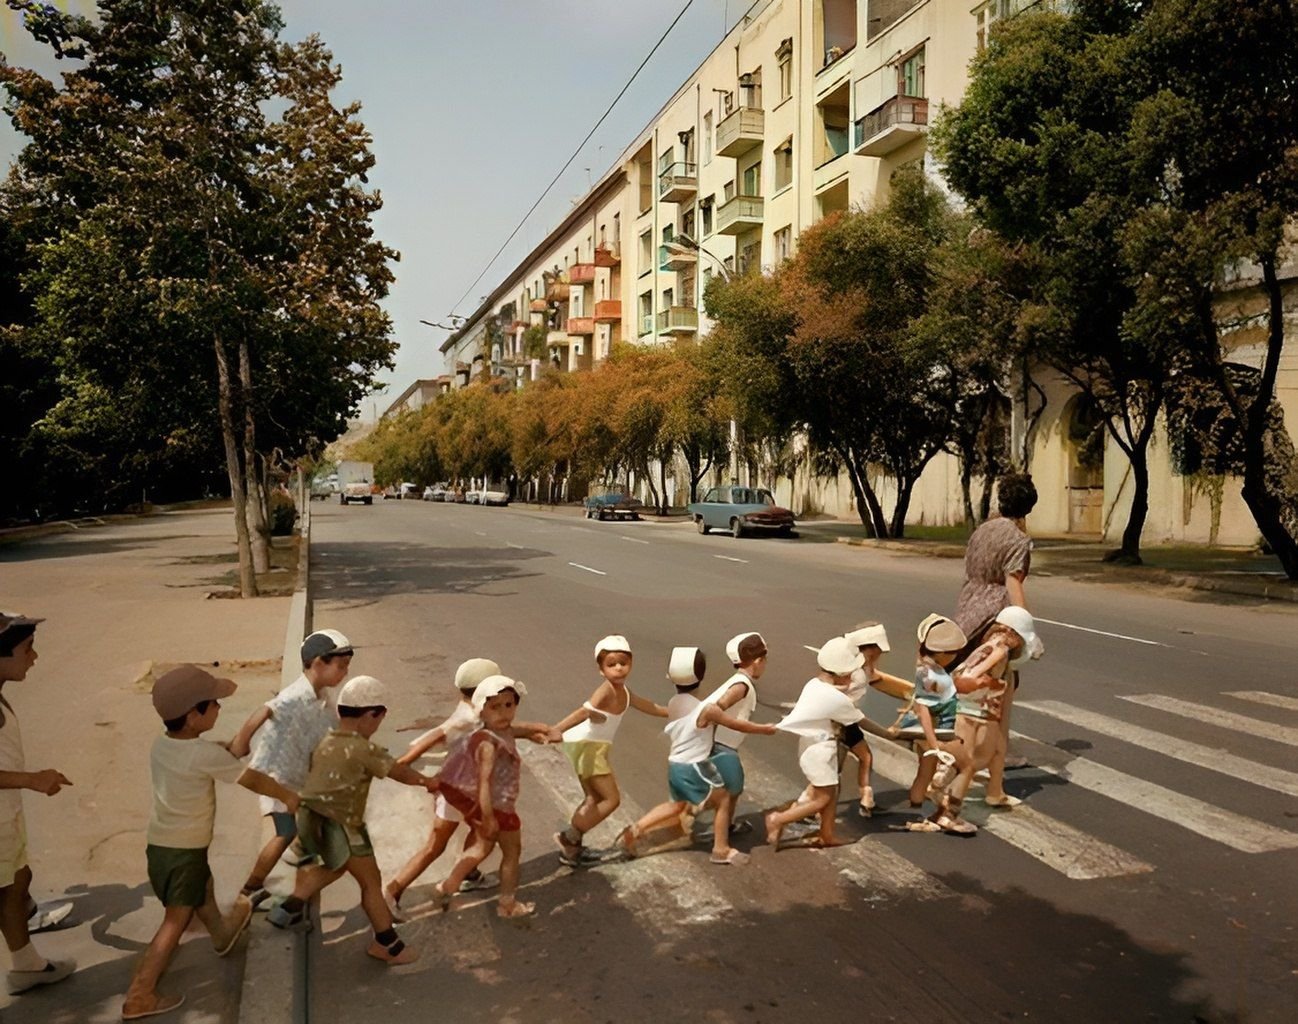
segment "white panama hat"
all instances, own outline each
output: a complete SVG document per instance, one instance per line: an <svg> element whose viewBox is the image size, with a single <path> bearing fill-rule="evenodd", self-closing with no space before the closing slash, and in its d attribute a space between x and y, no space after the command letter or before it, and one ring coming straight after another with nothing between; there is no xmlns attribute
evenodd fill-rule
<svg viewBox="0 0 1298 1024"><path fill-rule="evenodd" d="M367 707L386 706L387 700L386 688L376 677L365 675L353 677L339 691L337 702L338 707L363 708Z"/></svg>
<svg viewBox="0 0 1298 1024"><path fill-rule="evenodd" d="M882 652L890 652L890 647L885 629L882 624L876 624L856 628L846 633L845 638L855 647L870 645L878 646Z"/></svg>
<svg viewBox="0 0 1298 1024"><path fill-rule="evenodd" d="M743 662L741 647L745 646L745 641L754 638L764 649L768 646L761 634L755 631L745 631L732 637L726 644L726 654L732 664L739 665Z"/></svg>
<svg viewBox="0 0 1298 1024"><path fill-rule="evenodd" d="M844 636L836 636L825 642L819 649L808 648L817 652L817 663L822 670L837 675L847 675L864 665L865 661L864 657L855 646Z"/></svg>
<svg viewBox="0 0 1298 1024"><path fill-rule="evenodd" d="M458 690L472 690L488 677L500 674L501 670L498 664L491 660L483 658L472 658L463 662L457 669L455 676L455 685Z"/></svg>
<svg viewBox="0 0 1298 1024"><path fill-rule="evenodd" d="M1039 659L1044 652L1044 645L1036 632L1034 619L1026 609L1018 606L1010 605L1001 610L996 617L995 622L1007 626L1018 634L1025 643L1015 662Z"/></svg>
<svg viewBox="0 0 1298 1024"><path fill-rule="evenodd" d="M668 680L677 686L692 686L702 681L706 669L706 657L698 647L674 647L671 653L667 675Z"/></svg>
<svg viewBox="0 0 1298 1024"><path fill-rule="evenodd" d="M512 689L520 699L526 695L526 689L522 683L500 674L496 674L487 677L475 688L471 700L474 709L481 714L488 700L508 689Z"/></svg>
<svg viewBox="0 0 1298 1024"><path fill-rule="evenodd" d="M630 644L624 635L612 634L601 639L595 646L594 654L597 661L603 653L612 652L632 653Z"/></svg>

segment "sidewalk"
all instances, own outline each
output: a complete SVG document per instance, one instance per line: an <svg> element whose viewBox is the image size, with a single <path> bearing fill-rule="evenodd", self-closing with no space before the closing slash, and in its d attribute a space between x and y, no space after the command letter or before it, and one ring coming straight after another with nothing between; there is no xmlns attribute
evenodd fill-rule
<svg viewBox="0 0 1298 1024"><path fill-rule="evenodd" d="M29 767L56 767L72 779L75 786L52 798L24 794L35 895L41 900L67 894L77 902L72 927L36 937L46 956L76 958L80 969L72 979L48 990L11 998L0 993L0 1017L8 1024L67 1021L90 1024L120 1020L120 1002L136 958L161 920L161 909L148 886L144 857L144 834L150 806L147 751L160 726L148 696L154 677L180 661L208 664L239 682L239 693L225 701L213 738L227 740L252 710L278 689L290 597L209 601L208 594L229 589L223 576L233 567L234 541L230 511L226 509L167 513L0 544L0 605L48 618L37 634L38 663L25 682L6 686L5 695L20 717ZM243 953L217 960L204 935L195 931L182 946L164 982L166 992L185 992L187 1004L168 1021L232 1023L238 1014ZM261 843L256 797L236 786L220 787L212 862L219 902L230 903Z"/></svg>

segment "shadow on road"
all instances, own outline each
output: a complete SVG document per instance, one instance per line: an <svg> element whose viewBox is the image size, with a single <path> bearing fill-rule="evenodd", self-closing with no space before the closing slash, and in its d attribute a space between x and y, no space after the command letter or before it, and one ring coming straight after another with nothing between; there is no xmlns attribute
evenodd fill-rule
<svg viewBox="0 0 1298 1024"><path fill-rule="evenodd" d="M92 535L60 535L56 538L43 537L37 539L0 545L0 562L24 562L71 557L87 557L124 552L145 553L151 548L167 542L190 539L204 543L211 543L211 536L187 533L162 535L139 533L128 536L104 537Z"/></svg>
<svg viewBox="0 0 1298 1024"><path fill-rule="evenodd" d="M549 552L533 549L506 549L490 547L437 547L405 543L349 541L345 543L313 543L312 548L312 579L319 592L336 601L364 600L405 593L476 594L495 597L509 595L507 590L483 590L487 585L524 579L541 574L522 570L517 563L550 556Z"/></svg>

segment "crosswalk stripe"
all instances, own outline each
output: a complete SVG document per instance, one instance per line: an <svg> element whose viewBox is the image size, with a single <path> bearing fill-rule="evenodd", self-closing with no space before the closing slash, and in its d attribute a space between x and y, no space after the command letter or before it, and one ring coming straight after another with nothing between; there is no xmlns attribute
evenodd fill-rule
<svg viewBox="0 0 1298 1024"><path fill-rule="evenodd" d="M1292 746L1298 746L1298 729L1218 709L1204 705L1155 694L1121 695L1120 699L1198 721Z"/></svg>
<svg viewBox="0 0 1298 1024"><path fill-rule="evenodd" d="M1298 697L1287 696L1259 691L1234 691L1224 694L1239 699L1289 710L1298 710Z"/></svg>
<svg viewBox="0 0 1298 1024"><path fill-rule="evenodd" d="M1124 876L1151 872L1153 866L1120 849L1026 806L1020 806L1010 811L995 811L982 828L1071 879L1089 879ZM875 770L892 781L908 787L914 776L917 757L911 752L888 742L873 746Z"/></svg>
<svg viewBox="0 0 1298 1024"><path fill-rule="evenodd" d="M1249 783L1292 796L1298 796L1298 774L1242 758L1225 751L1190 742L1062 702L1016 700L1015 707L1053 717L1087 730L1140 746L1150 751Z"/></svg>
<svg viewBox="0 0 1298 1024"><path fill-rule="evenodd" d="M1071 759L1063 769L1039 765L1039 770L1055 775L1081 788L1106 796L1134 809L1170 822L1204 837L1245 853L1260 853L1283 849L1298 848L1298 834L1226 810L1082 757ZM1012 736L1032 742L1041 742L1014 730Z"/></svg>

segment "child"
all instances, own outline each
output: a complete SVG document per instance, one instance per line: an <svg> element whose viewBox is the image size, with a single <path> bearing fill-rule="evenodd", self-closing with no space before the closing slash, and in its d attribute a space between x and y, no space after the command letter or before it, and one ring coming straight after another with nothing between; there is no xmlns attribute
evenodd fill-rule
<svg viewBox="0 0 1298 1024"><path fill-rule="evenodd" d="M589 700L553 727L561 733L565 751L577 775L585 796L573 814L569 826L554 836L560 848L560 861L567 866L576 867L583 865L583 836L616 810L620 803L620 793L609 760L612 742L627 710L632 707L644 713L658 717L667 717L666 709L631 692L625 684L632 667L632 656L629 643L623 635L609 635L595 645L595 660L603 679Z"/></svg>
<svg viewBox="0 0 1298 1024"><path fill-rule="evenodd" d="M473 842L437 889L442 909L446 910L453 894L459 891L462 883L499 843L502 853L500 872L501 894L497 909L498 917L510 919L532 915L535 905L516 900L521 850L521 822L514 808L520 786L521 762L515 744L513 722L519 702L526 691L522 684L498 673L482 681L475 690L471 701L483 724L447 758L440 776L440 796L458 810L473 830Z"/></svg>
<svg viewBox="0 0 1298 1024"><path fill-rule="evenodd" d="M921 806L931 786L937 794L951 781L954 757L937 738L936 729L953 730L956 723L957 689L948 668L967 643L966 636L956 622L932 612L917 627L918 645L914 692L913 709L899 724L900 729L921 727L925 738L919 745L922 751L915 779L910 787L909 800L913 807Z"/></svg>
<svg viewBox="0 0 1298 1024"><path fill-rule="evenodd" d="M161 996L156 987L195 914L207 929L218 957L228 955L250 920L253 906L241 893L230 912L222 917L215 902L208 853L216 810L215 781L236 782L252 791L295 806L297 795L255 768L245 768L226 746L200 738L217 724L221 700L236 692L232 680L216 678L198 666L184 665L157 678L152 691L153 706L165 724L166 734L156 738L149 757L154 801L147 832L146 852L150 884L164 908L164 920L136 967L122 1009L123 1020L133 1020L164 1013L182 1005L185 996Z"/></svg>
<svg viewBox="0 0 1298 1024"><path fill-rule="evenodd" d="M337 722L334 690L347 677L354 649L343 633L327 629L314 632L304 639L299 650L303 673L247 719L230 744L231 752L240 758L247 754L254 735L258 742L249 765L294 791L300 791L306 779L311 753ZM242 891L256 909L270 896L264 886L266 877L297 836L294 816L281 801L262 798L262 814L270 816L275 832L260 853Z"/></svg>
<svg viewBox="0 0 1298 1024"><path fill-rule="evenodd" d="M677 694L667 705L668 723L663 729L672 740L668 760L668 785L670 800L650 810L639 821L625 828L618 841L628 857L635 857L637 844L648 832L668 825L684 836L690 832L686 817L695 815L705 807L716 807L729 798L724 781L711 758L715 728L722 726L741 733L771 735L776 731L774 725L761 725L727 715L716 703L703 703L695 695L706 671L706 660L699 648L679 647L673 649L667 678L676 686ZM743 865L750 857L730 847L728 830L719 823L715 829L711 862L720 865Z"/></svg>
<svg viewBox="0 0 1298 1024"><path fill-rule="evenodd" d="M449 760L480 725L479 714L473 703L474 690L487 678L500 675L500 667L490 659L472 658L461 664L456 672L455 685L459 698L456 708L446 720L411 743L406 753L397 759L397 764L410 765L437 744L445 744ZM435 800L434 822L426 843L385 886L384 894L395 921L404 920L399 901L403 894L431 864L442 855L451 836L464 819L462 814L440 791ZM534 723L513 723L511 731L514 738L527 737L539 742L559 740L558 733L550 733L546 725ZM461 890L466 892L489 886L486 877L475 867L464 879ZM464 843L465 852L472 843L473 835L471 830Z"/></svg>
<svg viewBox="0 0 1298 1024"><path fill-rule="evenodd" d="M862 654L864 661L863 667L854 673L846 694L853 704L858 704L870 686L886 679L896 684L904 682L879 671L877 665L882 654L890 650L886 630L879 622L870 621L861 623L844 636ZM870 777L872 766L872 753L859 724L852 723L844 726L842 742L858 761L858 780L859 792L858 815L871 818L875 803Z"/></svg>
<svg viewBox="0 0 1298 1024"><path fill-rule="evenodd" d="M716 704L719 709L742 721L749 721L757 705L756 683L764 674L768 658L768 646L760 633L750 631L737 634L727 642L726 653L735 671L719 688L704 699L704 704ZM745 833L752 828L749 822L733 823L738 800L744 789L745 777L739 749L745 738L745 732L719 725L714 732L714 740L710 756L724 783L726 792L717 805L714 827L714 849L718 834L728 849L728 837Z"/></svg>
<svg viewBox="0 0 1298 1024"><path fill-rule="evenodd" d="M29 922L32 906L30 895L32 872L27 860L26 837L21 791L26 789L52 797L71 781L54 768L31 772L26 768L19 724L13 708L0 692L0 931L11 954L11 968L6 976L9 994L15 994L63 980L76 970L75 961L49 961L40 955L30 941ZM38 658L33 642L37 626L43 619L26 617L13 612L0 612L0 691L7 682L22 682Z"/></svg>
<svg viewBox="0 0 1298 1024"><path fill-rule="evenodd" d="M793 709L777 724L777 728L799 734L799 764L811 788L810 798L805 793L786 810L768 812L765 817L767 843L777 849L784 829L793 822L819 814L820 825L817 845L824 847L841 845L834 834L835 808L839 771L837 756L838 743L837 726L861 721L865 716L849 699L846 692L855 671L863 667L866 659L845 636L837 636L826 642L817 653L818 675L806 683Z"/></svg>
<svg viewBox="0 0 1298 1024"><path fill-rule="evenodd" d="M307 928L306 901L346 873L350 873L360 886L362 907L376 934L366 953L388 965L413 963L418 956L399 939L383 895L381 878L364 819L371 779L385 777L407 785L422 785L432 792L437 788L436 778L426 777L406 765L398 765L386 749L370 741L387 712L384 686L372 676L357 676L342 687L337 700L339 722L314 750L296 821L301 844L313 862L298 868L293 894L268 914L268 919L275 927L297 929Z"/></svg>

